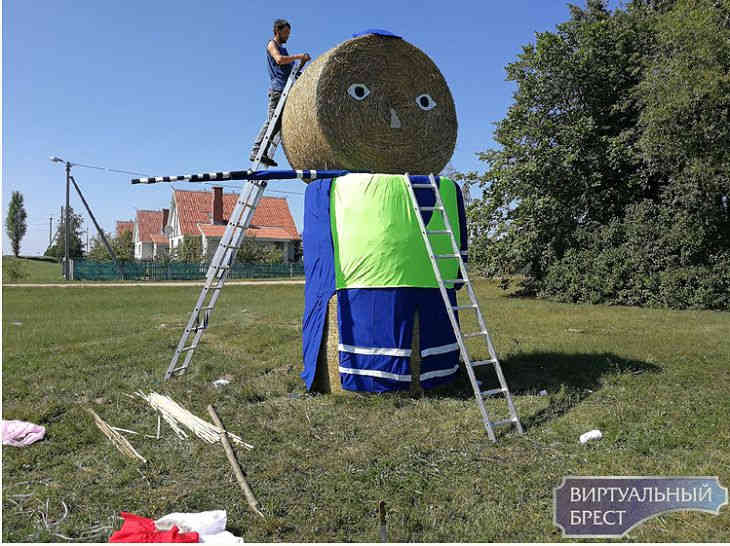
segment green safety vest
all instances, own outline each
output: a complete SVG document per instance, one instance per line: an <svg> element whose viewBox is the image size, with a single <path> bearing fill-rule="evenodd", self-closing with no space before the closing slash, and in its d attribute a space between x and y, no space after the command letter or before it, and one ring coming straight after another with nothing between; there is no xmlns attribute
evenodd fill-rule
<svg viewBox="0 0 730 546"><path fill-rule="evenodd" d="M438 286L425 246L404 176L383 174L349 174L332 180L330 207L336 281L336 288L415 287L437 288ZM440 177L440 192L458 246L460 239L460 228L457 203L456 184L448 178ZM453 249L448 234L437 234L429 236L435 254L453 254ZM442 279L456 279L458 274L458 259L438 260ZM438 211L434 211L427 226L427 230L444 230L445 226L442 216Z"/></svg>

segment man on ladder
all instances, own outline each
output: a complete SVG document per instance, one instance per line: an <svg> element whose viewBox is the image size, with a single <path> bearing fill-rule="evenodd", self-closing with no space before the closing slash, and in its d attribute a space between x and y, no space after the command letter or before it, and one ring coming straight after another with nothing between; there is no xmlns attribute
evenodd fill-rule
<svg viewBox="0 0 730 546"><path fill-rule="evenodd" d="M301 61L300 69L311 57L306 53L294 55L289 55L284 45L290 36L291 26L285 19L277 19L273 26L274 38L269 41L266 49L267 67L271 82L268 92L268 108L267 117L256 138L250 156L250 160L254 161L261 145L292 68L292 63L298 60ZM267 166L276 167L277 163L268 154L268 145L261 158L261 163ZM272 133L272 138L279 132L281 124L280 116Z"/></svg>

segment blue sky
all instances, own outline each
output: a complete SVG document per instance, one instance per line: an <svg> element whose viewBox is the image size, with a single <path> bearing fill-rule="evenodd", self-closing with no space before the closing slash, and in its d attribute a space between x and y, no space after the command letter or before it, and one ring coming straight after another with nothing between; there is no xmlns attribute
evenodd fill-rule
<svg viewBox="0 0 730 546"><path fill-rule="evenodd" d="M557 0L465 1L454 2L373 0L340 2L133 0L122 2L78 0L12 0L3 2L2 35L3 205L3 254L10 253L4 222L11 191L22 191L30 225L20 247L23 255L43 254L48 245L50 215L54 217L54 231L65 197L63 166L47 160L53 154L74 162L157 175L173 175L247 168L250 145L265 115L267 80L264 52L274 18L283 17L292 23L289 53L308 52L314 58L365 28L385 28L397 33L427 53L440 68L454 95L460 130L452 163L457 170L484 170L474 154L493 146L494 123L503 117L511 102L515 84L505 81L505 65L515 59L524 44L534 42L535 32L549 30L568 18L567 2ZM130 176L76 167L73 173L104 230L113 231L117 219L134 219L136 209L159 209L170 205L170 185L129 185ZM287 198L298 228L302 229L304 183L298 181L270 183L270 188L294 193L269 193ZM78 197L72 192L71 206L86 217L84 226L94 230ZM276 156L281 166L288 165L281 149ZM191 189L207 186L180 183L176 187Z"/></svg>

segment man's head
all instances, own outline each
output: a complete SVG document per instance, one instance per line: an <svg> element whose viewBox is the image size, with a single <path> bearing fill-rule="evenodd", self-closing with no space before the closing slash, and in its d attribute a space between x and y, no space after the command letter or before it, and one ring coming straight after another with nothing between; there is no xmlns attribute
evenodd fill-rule
<svg viewBox="0 0 730 546"><path fill-rule="evenodd" d="M274 36L279 43L286 43L290 34L291 26L289 22L283 19L277 19L274 23L273 28Z"/></svg>

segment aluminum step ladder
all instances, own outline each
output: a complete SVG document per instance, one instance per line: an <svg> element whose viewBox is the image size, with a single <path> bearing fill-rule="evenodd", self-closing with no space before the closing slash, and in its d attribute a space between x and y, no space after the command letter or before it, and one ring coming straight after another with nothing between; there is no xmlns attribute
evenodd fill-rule
<svg viewBox="0 0 730 546"><path fill-rule="evenodd" d="M524 432L518 416L482 313L471 283L447 214L434 175L430 175L428 184L411 183L411 177L406 172L405 180L416 214L419 226L460 351L470 381L490 440L496 442L494 428L501 425L510 424L516 427L519 434ZM484 403L485 398L503 393L509 412L509 418L491 421ZM482 391L473 368L483 365L493 365L500 384L499 388ZM490 359L477 361L472 360L464 340L471 337L481 337L485 339ZM463 334L454 311L470 309L476 312L479 328L478 332ZM452 305L447 292L447 282L452 287L457 283L465 283L470 305ZM457 259L462 279L443 279L438 263L444 259ZM421 211L432 211L433 214L441 213L446 230L427 230ZM442 254L435 254L429 237L448 235L452 248L452 253ZM415 194L415 189L431 189L436 197L434 207L420 207Z"/></svg>
<svg viewBox="0 0 730 546"><path fill-rule="evenodd" d="M210 318L221 292L238 250L245 237L245 231L248 227L268 183L262 179L245 181L230 217L225 231L208 269L205 283L180 339L165 375L165 381L174 375L183 375L187 370L204 331L208 328ZM280 133L273 139L272 135L283 111L284 105L293 84L297 77L301 61L294 61L291 71L257 154L249 169L250 173L258 170L262 158L267 149L271 150L270 157L273 157L280 141ZM178 361L185 354L182 364ZM192 335L192 342L187 342Z"/></svg>

